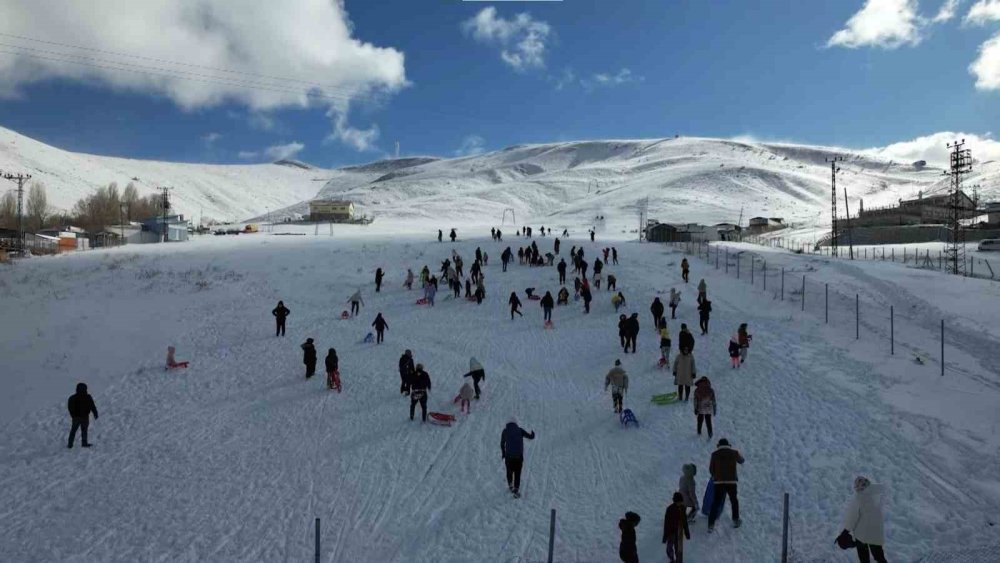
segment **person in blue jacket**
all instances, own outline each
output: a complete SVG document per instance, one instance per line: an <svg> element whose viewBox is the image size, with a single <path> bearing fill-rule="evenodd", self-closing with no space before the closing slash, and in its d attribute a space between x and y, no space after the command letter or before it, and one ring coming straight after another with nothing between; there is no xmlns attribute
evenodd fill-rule
<svg viewBox="0 0 1000 563"><path fill-rule="evenodd" d="M518 425L516 419L512 418L502 432L501 443L501 451L506 467L506 476L509 489L516 499L520 497L519 491L521 471L523 466L523 438L532 440L536 437L533 431L529 433Z"/></svg>

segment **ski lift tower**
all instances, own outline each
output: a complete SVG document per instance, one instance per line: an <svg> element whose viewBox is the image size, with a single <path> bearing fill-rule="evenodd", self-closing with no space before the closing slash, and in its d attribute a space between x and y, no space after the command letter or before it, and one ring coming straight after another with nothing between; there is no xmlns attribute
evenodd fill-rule
<svg viewBox="0 0 1000 563"><path fill-rule="evenodd" d="M946 251L948 258L951 262L951 273L955 275L965 275L965 234L963 229L962 220L965 215L961 191L962 177L971 172L972 166L971 149L964 149L965 139L946 145L951 150L950 159L950 169L946 174L950 176L951 188L949 226L951 230L951 240Z"/></svg>
<svg viewBox="0 0 1000 563"><path fill-rule="evenodd" d="M639 221L639 225L638 240L643 243L646 239L646 231L648 220L648 196L639 201L637 206Z"/></svg>
<svg viewBox="0 0 1000 563"><path fill-rule="evenodd" d="M831 183L832 187L831 210L831 225L830 252L832 256L838 256L838 240L839 234L837 212L837 199L836 176L840 169L837 163L845 160L843 156L837 156L832 159L828 158L825 160L831 164Z"/></svg>

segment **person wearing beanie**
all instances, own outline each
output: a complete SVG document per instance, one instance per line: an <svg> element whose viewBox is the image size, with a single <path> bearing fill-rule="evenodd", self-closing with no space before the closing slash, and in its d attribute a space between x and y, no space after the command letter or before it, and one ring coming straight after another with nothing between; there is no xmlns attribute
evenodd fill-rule
<svg viewBox="0 0 1000 563"><path fill-rule="evenodd" d="M409 395L410 391L409 386L413 374L415 370L414 363L411 350L407 349L399 359L398 366L401 382L400 392L404 395Z"/></svg>
<svg viewBox="0 0 1000 563"><path fill-rule="evenodd" d="M672 503L667 507L665 515L662 543L666 544L667 559L672 563L683 563L683 543L685 539L690 540L690 533L687 519L685 515L685 504L684 495L680 492L675 492L672 497Z"/></svg>
<svg viewBox="0 0 1000 563"><path fill-rule="evenodd" d="M635 528L640 523L641 517L636 513L630 511L626 513L624 518L619 521L619 528L621 531L621 538L619 550L619 555L622 562L627 563L638 563L638 559Z"/></svg>
<svg viewBox="0 0 1000 563"><path fill-rule="evenodd" d="M737 471L737 465L744 463L744 459L738 450L731 447L728 440L724 438L719 440L717 449L712 453L709 470L714 483L714 490L713 505L710 510L708 527L709 533L714 531L715 520L721 512L722 506L727 495L730 501L731 510L734 527L740 527L739 503L738 504L737 489L738 478Z"/></svg>
<svg viewBox="0 0 1000 563"><path fill-rule="evenodd" d="M72 448L74 444L76 432L79 429L81 433L81 443L82 447L89 448L91 445L88 440L89 417L92 412L95 420L98 419L98 412L86 384L81 382L77 384L75 394L68 399L67 408L72 420L72 424L67 447Z"/></svg>

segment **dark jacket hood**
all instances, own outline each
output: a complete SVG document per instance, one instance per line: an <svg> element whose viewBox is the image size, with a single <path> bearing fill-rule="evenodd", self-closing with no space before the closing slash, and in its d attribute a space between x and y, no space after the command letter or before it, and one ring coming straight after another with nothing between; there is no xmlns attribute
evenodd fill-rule
<svg viewBox="0 0 1000 563"><path fill-rule="evenodd" d="M78 383L76 387L76 393L79 394L87 394L88 388L86 384L84 383Z"/></svg>

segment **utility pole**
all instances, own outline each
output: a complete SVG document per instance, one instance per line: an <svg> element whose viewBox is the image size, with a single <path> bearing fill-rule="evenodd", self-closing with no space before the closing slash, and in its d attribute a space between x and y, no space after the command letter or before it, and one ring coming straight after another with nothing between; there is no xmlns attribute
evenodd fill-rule
<svg viewBox="0 0 1000 563"><path fill-rule="evenodd" d="M162 192L161 197L161 211L162 217L161 231L162 237L161 242L169 242L169 232L167 224L167 218L170 207L169 192L172 188L168 187L157 188Z"/></svg>
<svg viewBox="0 0 1000 563"><path fill-rule="evenodd" d="M395 143L395 158L399 160L400 154L400 144L398 140Z"/></svg>
<svg viewBox="0 0 1000 563"><path fill-rule="evenodd" d="M962 224L963 214L961 185L963 176L971 172L972 164L971 149L964 149L965 139L945 145L951 150L949 174L952 186L949 221L952 235L947 254L952 263L951 273L955 275L965 275L965 235Z"/></svg>
<svg viewBox="0 0 1000 563"><path fill-rule="evenodd" d="M25 238L23 219L24 209L23 200L24 184L33 177L29 174L16 174L8 173L3 175L3 178L17 183L17 205L18 227L18 237L17 250L19 256L24 256Z"/></svg>
<svg viewBox="0 0 1000 563"><path fill-rule="evenodd" d="M739 234L740 241L742 241L742 217L744 212L744 208L742 205L741 208L740 213L737 225L738 229L737 230Z"/></svg>
<svg viewBox="0 0 1000 563"><path fill-rule="evenodd" d="M830 243L832 255L838 255L839 240L838 242L839 235L837 211L837 201L836 176L840 169L836 163L846 160L841 156L826 159L831 165L831 191L832 195L831 202L831 241Z"/></svg>
<svg viewBox="0 0 1000 563"><path fill-rule="evenodd" d="M646 240L646 230L648 218L648 197L641 200L638 205L639 225L639 231L638 236L640 243Z"/></svg>
<svg viewBox="0 0 1000 563"><path fill-rule="evenodd" d="M846 228L848 236L849 248L850 253L849 255L851 260L855 259L854 258L853 253L853 241L849 210L849 206L847 192L846 188L844 188L845 209L846 215Z"/></svg>

